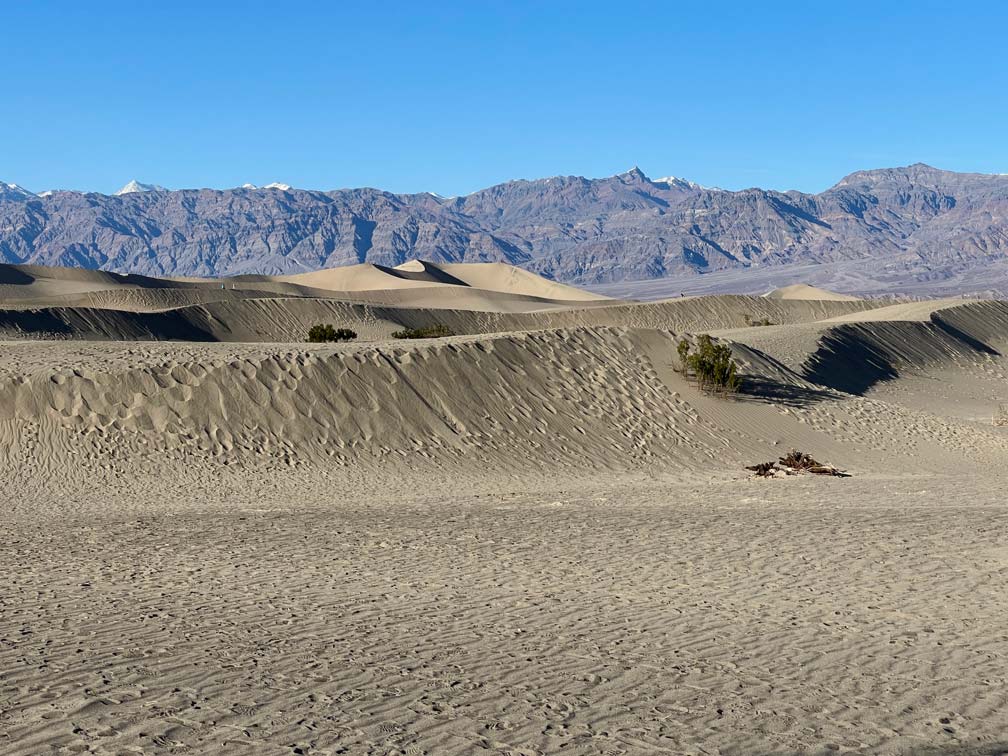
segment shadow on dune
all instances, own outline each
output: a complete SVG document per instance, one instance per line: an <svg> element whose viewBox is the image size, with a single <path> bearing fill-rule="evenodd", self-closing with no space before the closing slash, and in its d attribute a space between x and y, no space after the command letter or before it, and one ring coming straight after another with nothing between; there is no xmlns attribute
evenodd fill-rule
<svg viewBox="0 0 1008 756"><path fill-rule="evenodd" d="M976 352L993 356L1000 356L1000 352L983 342L971 336L942 318L939 312L932 316L932 323L939 329L958 341L963 343Z"/></svg>
<svg viewBox="0 0 1008 756"><path fill-rule="evenodd" d="M993 356L1001 356L999 352L983 341L944 319L937 313L927 322L899 321L843 325L830 329L822 335L815 353L810 356L803 369L803 378L816 384L855 395L862 395L878 383L893 380L910 371L936 366L959 364Z"/></svg>
<svg viewBox="0 0 1008 756"><path fill-rule="evenodd" d="M897 378L899 374L889 355L870 340L863 337L860 329L841 327L830 330L821 338L817 352L810 357L803 372L803 378L813 383L855 395L862 395L875 384Z"/></svg>
<svg viewBox="0 0 1008 756"><path fill-rule="evenodd" d="M779 404L796 407L804 407L811 406L820 402L836 398L836 394L828 390L812 388L762 377L748 377L743 377L740 391L736 395L736 400Z"/></svg>
<svg viewBox="0 0 1008 756"><path fill-rule="evenodd" d="M104 340L159 340L216 341L216 337L208 330L186 316L192 311L200 311L200 308L187 308L162 312L142 313L84 308L44 308L36 310L0 310L0 333L39 338L56 337Z"/></svg>
<svg viewBox="0 0 1008 756"><path fill-rule="evenodd" d="M6 264L0 264L0 284L7 285L28 285L34 283L36 279L15 266Z"/></svg>

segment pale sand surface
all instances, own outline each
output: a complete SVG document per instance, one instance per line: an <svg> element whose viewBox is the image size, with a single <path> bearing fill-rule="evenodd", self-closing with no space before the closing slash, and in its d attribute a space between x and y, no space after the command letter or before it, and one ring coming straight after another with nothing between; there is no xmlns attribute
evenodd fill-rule
<svg viewBox="0 0 1008 756"><path fill-rule="evenodd" d="M436 265L428 262L412 261L396 268L367 264L345 266L301 274L281 276L248 275L231 278L207 279L191 278L163 279L68 268L0 264L0 300L4 307L21 309L60 306L124 310L134 312L159 312L174 308L217 302L229 302L260 298L301 297L416 308L477 310L487 312L532 312L577 304L582 307L603 305L617 300L554 282L510 265L491 263Z"/></svg>
<svg viewBox="0 0 1008 756"><path fill-rule="evenodd" d="M323 306L374 315L372 342L321 346L267 341L302 317L314 298L273 297L195 306L224 333L259 333L261 344L79 340L100 325L122 338L143 322L116 308L73 310L63 341L0 341L0 474L5 483L2 562L7 588L0 596L0 753L723 754L853 753L993 754L1008 751L1008 500L1008 427L993 427L991 415L1008 397L1008 303L937 302L901 305L730 297L515 313L457 311L468 335L414 342L387 340L392 314L337 300ZM707 331L729 340L747 383L734 400L705 396L675 371L677 341ZM850 471L851 478L753 479L743 467L780 456L793 446ZM741 328L747 315L766 317L779 325ZM28 310L17 317L45 319L53 312ZM506 296L531 296L492 282Z"/></svg>
<svg viewBox="0 0 1008 756"><path fill-rule="evenodd" d="M254 485L215 502L150 502L144 516L105 516L66 521L19 519L6 527L3 560L8 579L0 654L3 752L196 753L740 753L957 753L995 753L1008 724L1006 599L1008 510L991 481L964 488L962 479L863 477L847 480L817 480L631 483L536 493L457 494L354 502L337 491L306 493L292 480L287 497L258 497Z"/></svg>
<svg viewBox="0 0 1008 756"><path fill-rule="evenodd" d="M777 288L764 295L768 298L773 299L819 300L826 301L858 301L859 298L800 283Z"/></svg>

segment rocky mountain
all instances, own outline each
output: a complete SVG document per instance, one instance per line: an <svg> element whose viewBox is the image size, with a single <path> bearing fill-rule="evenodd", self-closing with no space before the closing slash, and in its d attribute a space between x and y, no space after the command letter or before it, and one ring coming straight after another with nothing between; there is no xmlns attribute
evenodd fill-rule
<svg viewBox="0 0 1008 756"><path fill-rule="evenodd" d="M0 182L0 200L23 200L35 195L17 184Z"/></svg>
<svg viewBox="0 0 1008 756"><path fill-rule="evenodd" d="M309 191L277 185L220 190L140 190L114 195L60 191L42 197L0 183L0 261L99 268L156 275L219 275L297 272L362 261L394 266L414 257L440 262L505 261L566 282L592 284L821 263L901 267L939 278L947 271L1008 261L1008 175L959 174L918 164L909 167L856 172L819 195L754 189L735 191L708 188L674 177L653 181L637 168L609 178L556 177L531 181L512 181L462 197L444 198L431 194L399 195L372 189Z"/></svg>
<svg viewBox="0 0 1008 756"><path fill-rule="evenodd" d="M141 183L133 179L115 193L115 197L133 193L142 192L160 192L167 191L165 188L158 185Z"/></svg>

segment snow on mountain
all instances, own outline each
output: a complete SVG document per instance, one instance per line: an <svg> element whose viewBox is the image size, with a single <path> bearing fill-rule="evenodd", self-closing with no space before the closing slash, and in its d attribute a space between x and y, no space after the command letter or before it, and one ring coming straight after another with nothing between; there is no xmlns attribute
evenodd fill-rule
<svg viewBox="0 0 1008 756"><path fill-rule="evenodd" d="M133 193L144 192L148 192L169 191L164 187L153 184L147 184L141 183L135 180L132 180L114 194L120 196Z"/></svg>
<svg viewBox="0 0 1008 756"><path fill-rule="evenodd" d="M651 183L658 184L666 184L670 186L677 186L697 190L717 190L717 187L707 187L689 180L674 176L668 176L666 177L654 179Z"/></svg>
<svg viewBox="0 0 1008 756"><path fill-rule="evenodd" d="M633 281L771 266L822 264L861 266L866 261L902 280L941 281L999 263L1008 271L1008 177L948 172L917 165L858 172L818 195L753 189L702 192L676 176L653 182L638 168L605 178L562 177L503 183L454 200L439 201L425 194L398 195L375 189L287 192L285 183L255 191L188 189L183 192L154 192L130 199L78 192L60 192L46 201L0 182L0 247L4 260L44 265L74 264L96 268L115 260L116 270L156 275L213 276L252 272L281 273L359 262L398 263L414 257L437 262L501 261L565 282L583 284ZM269 229L269 246L264 249L264 229Z"/></svg>
<svg viewBox="0 0 1008 756"><path fill-rule="evenodd" d="M0 182L0 197L7 199L25 199L37 196L33 193L16 184Z"/></svg>
<svg viewBox="0 0 1008 756"><path fill-rule="evenodd" d="M266 185L261 188L266 189L274 189L283 191L287 191L292 188L290 185L278 182L274 182Z"/></svg>

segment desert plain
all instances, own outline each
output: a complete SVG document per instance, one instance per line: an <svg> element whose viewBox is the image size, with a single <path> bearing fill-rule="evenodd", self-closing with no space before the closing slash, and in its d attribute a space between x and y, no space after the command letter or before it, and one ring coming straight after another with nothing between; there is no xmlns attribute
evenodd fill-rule
<svg viewBox="0 0 1008 756"><path fill-rule="evenodd" d="M443 265L415 262L397 268L363 265L296 276L166 280L57 268L0 265L0 462L3 485L0 616L0 752L7 754L545 754L992 754L1008 752L1008 426L996 423L1008 404L1008 303L998 301L859 299L799 285L758 296L712 295L641 303L601 297L496 264ZM740 390L728 398L704 393L679 367L676 346L702 333L730 345L743 377ZM745 467L781 457L795 447L848 472L849 478L803 474L759 479ZM307 329L317 322L352 328L359 338L340 344L305 344ZM393 332L437 324L456 334L436 339L395 339Z"/></svg>

